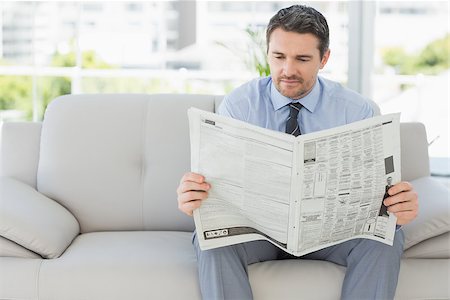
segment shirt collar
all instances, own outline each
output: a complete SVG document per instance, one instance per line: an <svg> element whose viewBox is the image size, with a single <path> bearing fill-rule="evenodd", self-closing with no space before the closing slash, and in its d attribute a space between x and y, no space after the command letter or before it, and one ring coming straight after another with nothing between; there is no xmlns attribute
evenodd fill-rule
<svg viewBox="0 0 450 300"><path fill-rule="evenodd" d="M292 102L297 102L301 103L303 107L305 107L308 111L313 112L318 104L321 92L321 85L319 81L318 76L313 88L309 94L302 98L297 100L292 99L284 96L278 91L273 83L272 78L270 84L270 97L275 111L287 105Z"/></svg>

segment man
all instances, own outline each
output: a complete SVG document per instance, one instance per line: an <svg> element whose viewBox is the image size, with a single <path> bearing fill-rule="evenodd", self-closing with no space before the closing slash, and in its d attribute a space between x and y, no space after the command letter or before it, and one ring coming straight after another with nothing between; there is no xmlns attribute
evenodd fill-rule
<svg viewBox="0 0 450 300"><path fill-rule="evenodd" d="M297 135L325 129L372 117L373 111L368 100L334 82L318 77L318 71L325 66L330 55L328 25L323 15L310 7L295 5L279 11L270 21L266 32L268 57L271 73L271 77L255 79L238 88L225 97L217 113L264 127ZM393 247L367 239L355 239L305 255L303 258L326 260L347 267L341 294L341 299L392 299L395 294L403 246L403 233L399 226L412 221L417 214L418 208L417 196L410 184L402 181L389 189L389 197L383 201L389 212L396 213L398 228L396 232ZM252 299L252 293L247 273L247 265L257 262L294 257L289 255L267 241L256 241L203 251L199 249L197 238L194 233L193 243L197 253L201 292L204 299ZM185 173L177 190L179 209L189 215L207 198L210 187L201 174ZM288 120L292 109L299 111L295 124ZM290 103L300 103L293 109ZM298 291L300 299L302 291Z"/></svg>

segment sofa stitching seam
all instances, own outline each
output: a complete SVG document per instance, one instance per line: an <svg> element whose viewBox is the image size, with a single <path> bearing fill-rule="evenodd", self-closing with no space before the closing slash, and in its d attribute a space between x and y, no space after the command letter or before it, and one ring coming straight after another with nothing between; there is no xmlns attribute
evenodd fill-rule
<svg viewBox="0 0 450 300"><path fill-rule="evenodd" d="M39 263L37 267L36 285L37 298L38 300L41 299L40 294L40 277L41 267L43 262L43 258Z"/></svg>
<svg viewBox="0 0 450 300"><path fill-rule="evenodd" d="M146 175L145 169L147 149L147 137L148 139L146 132L148 117L149 107L149 101L145 101L145 108L143 111L144 117L143 115L142 133L143 137L142 142L143 140L141 159L141 187L142 191L141 200L141 219L142 229L145 230L145 204L144 206L145 198L145 173Z"/></svg>

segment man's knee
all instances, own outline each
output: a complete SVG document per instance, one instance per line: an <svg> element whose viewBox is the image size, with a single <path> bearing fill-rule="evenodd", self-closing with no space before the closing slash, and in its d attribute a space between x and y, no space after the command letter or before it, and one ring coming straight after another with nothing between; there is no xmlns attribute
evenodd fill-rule
<svg viewBox="0 0 450 300"><path fill-rule="evenodd" d="M361 239L356 247L352 249L351 253L348 258L349 262L369 261L375 263L380 263L383 261L392 263L399 262L400 259L403 253L404 235L401 229L396 231L394 241L392 246L372 240L368 239Z"/></svg>

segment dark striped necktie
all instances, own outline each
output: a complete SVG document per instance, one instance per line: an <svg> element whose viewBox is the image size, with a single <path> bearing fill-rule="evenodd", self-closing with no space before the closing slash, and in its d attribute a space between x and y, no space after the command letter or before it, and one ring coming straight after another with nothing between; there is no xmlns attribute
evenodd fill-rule
<svg viewBox="0 0 450 300"><path fill-rule="evenodd" d="M290 113L286 124L286 133L296 136L300 135L301 133L297 119L298 114L302 106L300 103L290 103L289 105L290 109Z"/></svg>

